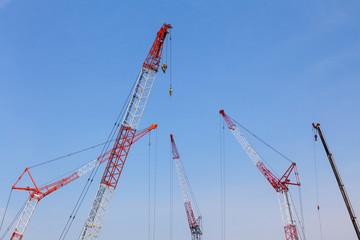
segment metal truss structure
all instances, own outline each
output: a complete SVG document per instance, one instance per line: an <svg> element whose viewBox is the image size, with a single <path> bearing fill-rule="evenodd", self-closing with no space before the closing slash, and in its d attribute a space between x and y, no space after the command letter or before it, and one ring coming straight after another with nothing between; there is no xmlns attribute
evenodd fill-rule
<svg viewBox="0 0 360 240"><path fill-rule="evenodd" d="M79 239L83 239L92 240L97 239L102 225L122 171L136 132L137 128L139 124L157 73L161 58L162 51L165 38L168 33L168 29L172 28L170 24L165 23L158 32L155 40L145 61L144 62L139 74L130 99L118 134L113 147L110 152L110 156L104 173L87 219L85 223Z"/></svg>
<svg viewBox="0 0 360 240"><path fill-rule="evenodd" d="M281 178L276 177L265 165L258 154L245 138L237 127L229 117L222 109L219 113L223 116L223 117L228 127L252 161L272 186L278 194L279 203L282 216L283 225L285 233L286 240L299 240L299 235L297 229L294 213L293 205L290 198L288 185L295 185L300 186L300 182L299 177L296 166L296 163L293 162ZM293 171L297 182L291 182L289 178Z"/></svg>
<svg viewBox="0 0 360 240"><path fill-rule="evenodd" d="M196 219L192 209L190 200L189 196L189 192L186 180L183 169L183 166L172 134L170 134L172 148L172 152L173 158L176 164L176 168L179 182L183 198L186 213L190 230L191 232L192 240L201 240L202 231L201 229L201 225L202 217L200 216L199 215Z"/></svg>

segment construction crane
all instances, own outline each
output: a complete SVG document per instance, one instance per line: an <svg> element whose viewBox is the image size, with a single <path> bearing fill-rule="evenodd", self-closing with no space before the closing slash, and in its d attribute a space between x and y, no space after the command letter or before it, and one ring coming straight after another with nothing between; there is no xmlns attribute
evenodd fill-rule
<svg viewBox="0 0 360 240"><path fill-rule="evenodd" d="M332 155L327 144L323 134L319 123L316 124L312 123L313 128L317 131L319 135L325 150L327 156L333 171L339 187L341 193L348 211L350 216L351 222L352 222L357 236L359 240L360 240L360 230L358 222L348 196L346 190L339 173L338 171ZM317 139L317 135L315 135L315 142Z"/></svg>
<svg viewBox="0 0 360 240"><path fill-rule="evenodd" d="M287 240L299 240L299 236L296 224L293 206L290 197L288 185L295 185L300 186L300 182L299 177L296 166L296 163L293 162L283 175L279 178L274 175L265 165L257 153L242 134L237 127L233 122L228 115L225 114L224 110L220 110L220 114L222 115L228 127L255 165L269 182L278 194L278 196L282 218L286 239ZM290 175L293 171L296 178L296 182L291 182Z"/></svg>
<svg viewBox="0 0 360 240"><path fill-rule="evenodd" d="M94 169L109 159L111 151L109 151L104 154L88 163L66 177L52 183L48 184L44 186L38 187L33 178L28 168L27 167L12 187L12 189L28 191L30 195L28 201L27 201L18 221L10 240L21 240L29 224L31 218L37 206L38 202L48 195L52 193L77 179L84 175L88 172ZM139 132L138 132L132 140L132 144L138 140L153 129L157 128L157 124L152 124L150 127ZM28 174L34 187L17 187L19 181L23 178L24 174Z"/></svg>
<svg viewBox="0 0 360 240"><path fill-rule="evenodd" d="M85 223L79 239L97 239L113 195L124 166L128 154L130 149L144 110L158 70L162 54L163 45L168 31L173 26L165 23L158 32L154 42L143 64L137 79L131 96L126 109L122 123L113 147L110 153L109 159L94 200L89 214Z"/></svg>
<svg viewBox="0 0 360 240"><path fill-rule="evenodd" d="M191 232L192 240L200 240L202 235L201 224L202 217L198 216L196 219L192 209L190 200L189 195L189 191L184 173L182 163L172 134L170 134L172 148L172 152L173 158L176 164L176 166L178 178L182 193L185 209L188 220L189 227Z"/></svg>

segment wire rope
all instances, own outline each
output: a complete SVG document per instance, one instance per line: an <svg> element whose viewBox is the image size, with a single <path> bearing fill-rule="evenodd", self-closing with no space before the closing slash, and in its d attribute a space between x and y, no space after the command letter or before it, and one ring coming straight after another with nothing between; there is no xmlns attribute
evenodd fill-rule
<svg viewBox="0 0 360 240"><path fill-rule="evenodd" d="M157 128L155 131L155 149L154 170L154 201L153 218L153 240L155 240L156 221L156 201L157 183L157 141L158 137Z"/></svg>
<svg viewBox="0 0 360 240"><path fill-rule="evenodd" d="M81 150L76 151L62 156L54 158L55 159L48 160L41 163L40 163L27 167L29 169L41 166L52 162L60 160L64 158L72 156L94 148L107 144L109 142L105 142L89 147L85 148ZM114 141L114 139L113 139L109 141Z"/></svg>
<svg viewBox="0 0 360 240"><path fill-rule="evenodd" d="M229 118L239 126L249 133L250 134L261 142L265 145L271 149L279 155L290 162L293 163L293 161L289 158L276 149L253 133L245 127L236 121L232 118L228 116Z"/></svg>
<svg viewBox="0 0 360 240"><path fill-rule="evenodd" d="M172 156L172 148L170 143L170 153L169 157L170 161L169 167L170 186L170 205L170 219L169 223L170 223L169 239L172 240L173 240L173 166L173 160L171 154Z"/></svg>
<svg viewBox="0 0 360 240"><path fill-rule="evenodd" d="M13 189L11 189L9 195L6 206L3 216L0 227L0 232L1 230L4 222L4 218L5 219L8 208L9 203L11 198Z"/></svg>
<svg viewBox="0 0 360 240"><path fill-rule="evenodd" d="M149 134L148 151L148 240L152 239L151 238L150 235L151 237L151 133Z"/></svg>
<svg viewBox="0 0 360 240"><path fill-rule="evenodd" d="M93 181L93 180L97 173L100 166L99 164L97 167L92 170L90 175L82 190L80 195L71 213L59 238L59 240L65 239L74 220L86 196ZM124 116L125 112L125 108L128 104L130 100L130 97L132 93L133 92L138 79L141 72L140 72L134 83L120 112L117 117L117 118L107 139L108 144L104 145L100 155L98 156L101 156L109 149L110 145L109 140L114 138L115 135L120 127L120 123L119 120ZM81 231L80 234L81 236Z"/></svg>
<svg viewBox="0 0 360 240"><path fill-rule="evenodd" d="M320 239L322 240L323 238L322 229L321 218L319 198L318 178L317 162L316 147L315 141L313 141L313 149L314 163L315 177L316 195L317 209L319 225L320 235ZM313 130L315 136L316 132L313 128Z"/></svg>
<svg viewBox="0 0 360 240"><path fill-rule="evenodd" d="M221 211L220 209L221 215L221 240L225 240L225 190L225 127L223 117L219 116L220 117L219 121L220 125L220 181L221 187L220 185L221 195Z"/></svg>
<svg viewBox="0 0 360 240"><path fill-rule="evenodd" d="M16 215L11 222L8 227L3 234L0 239L1 240L3 240L14 224L19 217L22 212L24 209L26 205L28 200L27 199Z"/></svg>
<svg viewBox="0 0 360 240"><path fill-rule="evenodd" d="M169 40L170 44L169 43L170 47L170 54L169 58L171 59L169 59L170 65L170 89L172 89L172 41L171 30L169 31L170 33L170 42Z"/></svg>

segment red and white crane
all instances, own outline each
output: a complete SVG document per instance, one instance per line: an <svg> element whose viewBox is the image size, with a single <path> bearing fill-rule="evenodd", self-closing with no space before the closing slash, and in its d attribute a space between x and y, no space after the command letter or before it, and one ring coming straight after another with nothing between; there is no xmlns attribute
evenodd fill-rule
<svg viewBox="0 0 360 240"><path fill-rule="evenodd" d="M28 191L30 195L28 201L27 201L18 221L10 240L21 240L26 230L39 201L48 195L70 183L79 178L108 160L110 156L111 151L109 151L104 154L88 163L66 177L52 183L39 187L36 184L28 168L27 167L12 187L12 189ZM16 186L22 178L27 172L34 186L32 187L20 187ZM153 124L148 128L143 130L137 133L131 142L133 143L149 132L157 127L157 124Z"/></svg>
<svg viewBox="0 0 360 240"><path fill-rule="evenodd" d="M169 32L167 31L173 27L169 24L165 23L158 32L154 42L147 57L142 66L126 109L122 123L113 147L111 151L109 159L98 189L89 214L85 223L79 239L97 239L113 195L124 166L128 154L134 138L144 110L158 70L162 54L163 47L166 36Z"/></svg>
<svg viewBox="0 0 360 240"><path fill-rule="evenodd" d="M177 173L179 182L181 188L184 204L187 217L189 226L191 232L192 240L200 240L202 235L201 224L202 217L200 216L199 215L196 219L192 209L190 200L189 195L189 191L183 169L183 166L172 134L170 134L172 148L172 152L173 158L176 164Z"/></svg>
<svg viewBox="0 0 360 240"><path fill-rule="evenodd" d="M223 117L228 127L248 155L256 166L264 176L269 182L278 194L278 196L282 218L286 239L287 240L300 240L299 235L296 223L293 206L290 196L289 191L288 185L295 185L300 186L300 182L299 177L296 166L296 163L292 162L292 163L285 173L279 178L274 175L265 165L257 153L242 134L234 123L224 111L220 109L220 113ZM291 182L289 178L293 171L297 182Z"/></svg>

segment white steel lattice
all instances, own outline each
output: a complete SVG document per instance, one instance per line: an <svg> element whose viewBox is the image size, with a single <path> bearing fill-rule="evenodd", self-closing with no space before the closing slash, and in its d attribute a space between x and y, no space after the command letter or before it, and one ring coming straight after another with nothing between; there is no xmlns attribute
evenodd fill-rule
<svg viewBox="0 0 360 240"><path fill-rule="evenodd" d="M178 178L182 193L184 203L189 202L190 202L189 195L188 196L188 191L185 178L183 171L183 167L180 158L177 158L173 160L175 160L177 172Z"/></svg>
<svg viewBox="0 0 360 240"><path fill-rule="evenodd" d="M156 76L156 72L154 70L150 70L143 67L140 72L126 110L122 125L129 127L136 130L138 126L140 121ZM105 217L114 192L115 188L102 183L101 183L98 190L88 217L86 221L83 229L79 239L86 239L90 240L97 239L100 230ZM113 156L109 157L112 158Z"/></svg>
<svg viewBox="0 0 360 240"><path fill-rule="evenodd" d="M131 98L126 111L123 122L123 125L131 127L133 129L137 129L147 102L148 98L154 82L156 75L155 71L143 68L141 70Z"/></svg>
<svg viewBox="0 0 360 240"><path fill-rule="evenodd" d="M286 240L297 240L299 239L296 227L296 223L294 219L294 215L293 206L291 203L288 190L284 189L279 188L274 189L278 191L279 201L283 224L286 236ZM241 145L247 154L253 162L259 169L269 181L273 186L277 185L273 178L269 177L270 171L264 170L264 166L263 162L257 153L241 133L239 129L234 125L228 127Z"/></svg>
<svg viewBox="0 0 360 240"><path fill-rule="evenodd" d="M26 229L31 218L38 203L37 195L35 195L34 198L29 198L24 208L16 226L14 232L12 239L16 239L15 237L19 237L18 239L21 239Z"/></svg>

